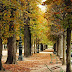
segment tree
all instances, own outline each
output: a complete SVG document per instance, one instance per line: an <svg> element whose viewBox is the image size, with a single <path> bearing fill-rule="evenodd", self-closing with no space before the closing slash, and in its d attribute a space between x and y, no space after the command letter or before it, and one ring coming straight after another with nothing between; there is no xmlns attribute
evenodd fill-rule
<svg viewBox="0 0 72 72"><path fill-rule="evenodd" d="M25 25L24 30L24 56L26 57L31 56L31 35L29 25Z"/></svg>
<svg viewBox="0 0 72 72"><path fill-rule="evenodd" d="M71 29L72 25L71 27L72 21L71 11L72 5L72 0L58 0L60 1L57 0L57 1L55 0L53 1L49 4L55 3L56 5L60 4L60 8L55 10L62 10L54 13L55 15L55 19L59 19L62 21L61 24L66 31L67 28L67 62L66 60L67 64L66 67L67 65L66 72L71 72L71 67L70 56L71 50L70 46L71 40ZM62 13L62 17L60 18L59 14ZM43 4L47 4L48 0L47 1ZM58 3L56 2L60 2ZM61 5L60 3L61 2ZM57 5L57 7L58 7L58 6ZM58 14L58 15L57 16L57 14ZM61 18L62 18L63 19L61 19Z"/></svg>
<svg viewBox="0 0 72 72"><path fill-rule="evenodd" d="M7 42L8 50L8 55L6 63L9 64L16 64L16 38L14 33L12 36L8 38L8 44ZM15 31L14 28L14 21L10 21L9 30L9 31L13 32L12 31L14 32ZM14 16L14 9L11 9L11 18L15 17Z"/></svg>
<svg viewBox="0 0 72 72"><path fill-rule="evenodd" d="M71 0L64 0L65 2L66 7L67 9L66 8L67 18L67 26L68 24L67 31L67 50L66 63L67 61L66 68L66 72L71 72L71 28L70 28L72 23L71 20L71 15L72 17L70 9L72 8L72 4ZM69 11L68 12L68 10L69 10Z"/></svg>
<svg viewBox="0 0 72 72"><path fill-rule="evenodd" d="M24 18L24 23L26 23L26 25L24 25L24 56L26 57L31 56L31 34L29 25L30 23L30 19L28 15L27 16L25 12L24 15L25 17L25 14L27 18ZM27 4L27 9L25 10L29 13L31 12L28 10L30 10L29 6L29 2L30 1L26 0Z"/></svg>
<svg viewBox="0 0 72 72"><path fill-rule="evenodd" d="M2 56L2 42L1 33L0 36L0 70L5 70L2 66L2 60L1 62ZM1 31L1 27L0 29Z"/></svg>
<svg viewBox="0 0 72 72"><path fill-rule="evenodd" d="M2 32L1 30L2 34L2 39L8 39L8 57L6 63L11 64L15 64L16 62L16 45L15 32L15 24L16 26L15 21L17 16L16 11L17 8L19 8L15 6L19 6L16 4L18 4L16 0L14 1L16 2L12 1L1 1L2 3L2 9L1 13L2 11L1 16L1 20ZM16 15L15 16L15 14L16 14Z"/></svg>
<svg viewBox="0 0 72 72"><path fill-rule="evenodd" d="M66 32L63 32L63 63L61 64L65 65L66 63L66 59L65 61L66 57L66 48L65 50L66 46Z"/></svg>

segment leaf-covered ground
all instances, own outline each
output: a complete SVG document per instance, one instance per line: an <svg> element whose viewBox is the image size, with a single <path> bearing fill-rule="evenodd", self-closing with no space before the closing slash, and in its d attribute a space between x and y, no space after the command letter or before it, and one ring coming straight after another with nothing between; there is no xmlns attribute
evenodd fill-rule
<svg viewBox="0 0 72 72"><path fill-rule="evenodd" d="M2 62L3 62L3 66L6 69L6 71L4 71L4 72L50 72L49 69L47 67L48 66L50 69L51 67L55 67L55 66L63 66L61 65L61 62L57 56L58 61L57 62L58 62L58 64L56 64L56 59L53 59L53 63L50 63L51 60L50 54L52 54L53 56L55 56L52 52L54 51L50 49L48 49L42 52L31 55L33 55L27 58L24 57L24 61L17 61L17 64L4 64L6 58L5 58L6 56L3 57ZM59 72L60 71L60 68L57 68L58 69L54 68L54 72ZM17 54L17 59L18 59L18 54ZM64 68L65 68L65 65ZM48 65L46 66L46 65ZM4 58L5 58L5 59ZM3 72L3 71L2 72Z"/></svg>

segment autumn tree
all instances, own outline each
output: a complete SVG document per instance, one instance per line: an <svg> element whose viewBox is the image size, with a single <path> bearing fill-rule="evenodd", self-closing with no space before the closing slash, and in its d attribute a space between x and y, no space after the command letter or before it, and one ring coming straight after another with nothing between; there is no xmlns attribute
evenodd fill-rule
<svg viewBox="0 0 72 72"><path fill-rule="evenodd" d="M16 44L15 31L15 25L16 27L15 21L17 17L16 10L18 5L19 5L16 0L15 2L13 1L0 1L3 3L2 14L1 12L2 20L1 18L2 31L1 30L2 34L2 38L4 39L5 37L8 41L7 45L8 43L8 57L6 63L11 64L15 64L16 62ZM15 14L16 14L16 15L15 16Z"/></svg>
<svg viewBox="0 0 72 72"><path fill-rule="evenodd" d="M72 13L71 15L72 11L71 9L72 7L72 1L70 0L64 0L64 1L66 8L66 12L67 14L65 20L67 20L67 54L66 58L67 56L66 63L67 61L66 68L66 72L71 72L71 30L72 18Z"/></svg>
<svg viewBox="0 0 72 72"><path fill-rule="evenodd" d="M2 60L1 62L2 58L2 26L1 21L0 23L0 70L4 70L3 66L2 65ZM3 10L3 4L0 0L0 4L1 10L0 10L2 14ZM3 20L2 15L0 15L0 21L2 20Z"/></svg>
<svg viewBox="0 0 72 72"><path fill-rule="evenodd" d="M72 1L71 0L68 0L66 1L66 0L64 0L64 2L62 1L60 5L60 9L61 11L53 13L55 14L55 20L56 18L59 19L60 16L59 16L60 13L63 15L60 19L62 21L61 24L65 30L67 29L67 67L66 70L68 72L68 71L71 72L71 64L70 64L71 62L70 62L70 51L71 51L71 48L70 48L70 41L71 41L71 28L72 27L71 24L72 22L71 22L71 3L72 3ZM58 1L51 1L51 3L47 0L46 2L44 2L44 4L48 4L49 3L51 4L51 3L56 3L59 4ZM65 44L64 44L64 47L65 47ZM61 0L58 0L61 1ZM64 2L66 2L64 3ZM62 9L64 9L62 10ZM63 18L61 19L61 18ZM57 14L58 14L58 15ZM65 49L64 50L65 50ZM65 52L64 53L65 53Z"/></svg>
<svg viewBox="0 0 72 72"><path fill-rule="evenodd" d="M1 25L0 28L0 70L3 70L2 63L1 58L2 60L2 43L1 32Z"/></svg>

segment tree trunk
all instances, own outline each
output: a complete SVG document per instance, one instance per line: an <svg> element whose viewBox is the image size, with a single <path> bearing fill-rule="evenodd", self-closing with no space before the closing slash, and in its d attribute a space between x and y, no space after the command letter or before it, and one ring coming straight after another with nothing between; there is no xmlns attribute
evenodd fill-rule
<svg viewBox="0 0 72 72"><path fill-rule="evenodd" d="M62 62L63 60L63 35L61 33L60 38L60 58Z"/></svg>
<svg viewBox="0 0 72 72"><path fill-rule="evenodd" d="M11 64L16 64L16 38L14 33L12 36L8 38L8 54L7 61L4 63ZM12 32L12 31L15 32L14 25L13 21L14 23L13 19L11 22L10 20L9 31ZM11 8L11 14L10 18L14 18L14 12L16 9Z"/></svg>
<svg viewBox="0 0 72 72"><path fill-rule="evenodd" d="M31 34L29 25L30 23L30 19L28 15L26 15L28 14L24 12L24 24L25 22L24 29L24 56L27 57L31 56ZM29 4L30 1L29 0L25 0L26 2L26 6L27 6L26 10L29 14L30 12L30 4L29 6L30 2ZM27 17L27 18L26 19L26 17Z"/></svg>
<svg viewBox="0 0 72 72"><path fill-rule="evenodd" d="M35 39L34 41L34 55L35 53Z"/></svg>
<svg viewBox="0 0 72 72"><path fill-rule="evenodd" d="M68 17L67 21L68 25L67 32L67 50L66 63L66 72L71 72L71 34L70 25L72 24L70 20L72 15L72 11L68 12L70 11L67 11L67 15ZM65 4L67 8L68 9L72 9L72 0L64 0Z"/></svg>
<svg viewBox="0 0 72 72"><path fill-rule="evenodd" d="M45 45L43 43L43 48L45 51Z"/></svg>
<svg viewBox="0 0 72 72"><path fill-rule="evenodd" d="M2 56L2 39L1 36L2 38L1 27L1 20L3 20L3 17L0 17L0 71L5 70L2 66L2 60L1 62ZM3 12L4 8L2 2L0 0L0 13ZM1 16L1 15L0 14L0 16Z"/></svg>
<svg viewBox="0 0 72 72"><path fill-rule="evenodd" d="M56 49L56 42L53 47L55 53Z"/></svg>
<svg viewBox="0 0 72 72"><path fill-rule="evenodd" d="M36 39L36 54L37 52L37 37Z"/></svg>
<svg viewBox="0 0 72 72"><path fill-rule="evenodd" d="M46 44L44 45L45 49L47 49L47 45Z"/></svg>
<svg viewBox="0 0 72 72"><path fill-rule="evenodd" d="M57 51L57 40L56 42L56 53Z"/></svg>
<svg viewBox="0 0 72 72"><path fill-rule="evenodd" d="M39 53L39 43L38 41L37 48L37 53Z"/></svg>
<svg viewBox="0 0 72 72"><path fill-rule="evenodd" d="M2 55L2 40L0 36L0 70L2 70L2 61L1 63Z"/></svg>
<svg viewBox="0 0 72 72"><path fill-rule="evenodd" d="M66 63L66 34L65 36L66 33L64 31L63 36L63 60L62 65L65 65Z"/></svg>
<svg viewBox="0 0 72 72"><path fill-rule="evenodd" d="M42 52L43 50L43 45L42 42L40 47L42 48L40 48Z"/></svg>
<svg viewBox="0 0 72 72"><path fill-rule="evenodd" d="M31 35L29 25L25 25L24 28L24 56L26 57L31 56Z"/></svg>
<svg viewBox="0 0 72 72"><path fill-rule="evenodd" d="M8 45L7 43L8 47L8 55L7 59L6 64L16 64L17 63L16 60L16 39L14 34L13 37L9 37L8 40Z"/></svg>
<svg viewBox="0 0 72 72"><path fill-rule="evenodd" d="M67 28L67 50L66 63L66 72L71 72L71 32L70 28Z"/></svg>
<svg viewBox="0 0 72 72"><path fill-rule="evenodd" d="M57 56L59 56L59 38L57 41Z"/></svg>

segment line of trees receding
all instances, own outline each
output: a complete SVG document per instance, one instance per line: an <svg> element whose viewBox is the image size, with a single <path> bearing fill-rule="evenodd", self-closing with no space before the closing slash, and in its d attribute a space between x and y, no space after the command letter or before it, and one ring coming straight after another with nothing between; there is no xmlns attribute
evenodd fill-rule
<svg viewBox="0 0 72 72"><path fill-rule="evenodd" d="M34 54L35 52L35 45L36 43L37 53L39 53L39 45L41 42L41 51L43 51L43 42L47 48L47 44L49 44L49 42L53 44L54 44L55 48L54 48L57 52L57 54L60 58L63 57L63 64L65 64L65 47L66 37L65 33L67 30L67 54L66 58L67 58L66 64L67 68L66 67L66 72L71 72L71 66L70 57L71 45L70 47L71 41L71 37L72 21L72 11L71 9L72 5L72 1L70 0L49 0L45 1L43 5L47 4L47 11L45 13L41 13L41 12L37 5L39 4L41 0L31 0L33 1L25 0L14 0L16 1L11 0L3 1L1 0L0 2L1 10L0 21L1 19L0 26L0 70L2 70L2 65L1 61L2 55L2 41L3 43L6 38L7 42L6 40L8 48L8 55L6 63L9 64L14 64L18 63L16 61L16 37L20 35L22 36L22 40L24 43L24 54L26 57L31 56L31 45L34 44ZM20 29L21 26L21 31Z"/></svg>
<svg viewBox="0 0 72 72"><path fill-rule="evenodd" d="M21 36L22 37L22 40L24 44L24 56L27 57L31 56L31 48L32 46L31 46L33 44L32 41L34 41L34 46L36 44L36 49L35 49L35 47L34 47L34 53L39 53L39 43L41 43L41 51L45 50L43 49L43 44L41 42L43 41L44 44L44 42L43 39L46 39L46 38L44 38L45 35L46 35L46 30L49 30L47 29L45 30L45 28L47 25L44 24L48 24L46 23L46 19L44 20L44 18L41 13L38 12L40 12L40 10L37 5L40 3L40 0L29 1L29 0L15 0L14 2L13 0L2 1L2 0L0 1L1 10L0 11L1 11L0 19L1 21L0 21L0 70L3 70L4 68L2 67L2 62L1 62L1 59L2 59L2 44L4 44L7 43L7 50L8 50L8 55L7 55L7 59L6 62L5 62L6 64L16 64L17 63L17 60L16 60L16 41L19 41L19 38L18 37ZM42 35L44 35L42 41L40 40L42 38ZM43 25L41 25L43 23L43 21L45 21L45 23L44 23ZM39 38L39 35L41 35L41 37ZM47 48L47 45L44 47ZM41 20L39 18L42 18ZM43 31L45 34L43 34ZM41 27L39 27L41 25ZM38 50L36 51L36 49ZM44 27L42 28L42 27ZM42 33L42 35L41 34ZM42 20L43 20L43 21ZM38 28L37 27L38 27ZM41 28L41 29L40 28ZM18 38L18 39L17 38Z"/></svg>
<svg viewBox="0 0 72 72"><path fill-rule="evenodd" d="M47 5L47 11L45 17L47 19L49 23L51 28L51 32L50 36L51 38L50 39L56 42L54 44L54 48L57 52L57 55L61 58L63 58L63 64L65 64L65 56L66 48L66 44L67 42L67 46L66 61L66 72L71 72L71 37L72 23L72 0L46 0L45 3L44 1L42 5Z"/></svg>

